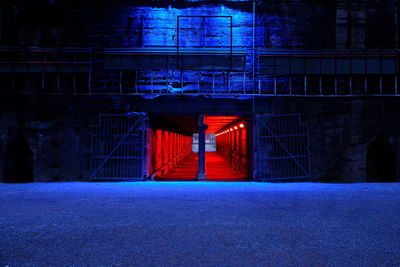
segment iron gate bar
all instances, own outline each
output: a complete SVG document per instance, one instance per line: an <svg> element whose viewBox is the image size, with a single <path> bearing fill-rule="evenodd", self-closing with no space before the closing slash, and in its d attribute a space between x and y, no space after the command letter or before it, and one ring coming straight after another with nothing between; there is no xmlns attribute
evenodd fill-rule
<svg viewBox="0 0 400 267"><path fill-rule="evenodd" d="M308 174L306 170L301 165L297 160L295 156L293 156L293 155L280 140L271 130L264 122L264 125L268 131L269 131L272 136L281 146L295 162L299 167L299 168L303 170L303 171L306 175Z"/></svg>
<svg viewBox="0 0 400 267"><path fill-rule="evenodd" d="M106 156L102 162L96 169L92 174L89 179L94 179L96 175L103 167L108 160L113 159L121 158L122 159L142 159L143 161L143 150L141 154L141 156L137 156L115 157L112 156L115 152L129 135L131 135L132 131L135 130L139 122L144 122L145 116L144 117L142 113L141 115L143 116L136 116L137 119L124 135L123 134L121 138L119 141L113 148L110 153ZM104 179L121 179L121 177L118 178L114 177L101 177ZM108 135L103 135L101 136L108 137L115 136L117 135L111 134L106 134ZM108 151L111 147L112 143L109 142L105 145L108 146ZM105 156L94 156L92 155L92 159L95 158L102 158ZM111 171L114 172L114 163L113 161L111 162L112 166ZM135 135L140 137L140 133ZM142 146L142 151L143 149L143 144L141 144ZM92 153L93 153L93 147L92 149ZM118 135L116 136L120 136L122 135ZM97 135L92 135L95 136ZM93 136L92 139L93 141Z"/></svg>
<svg viewBox="0 0 400 267"><path fill-rule="evenodd" d="M271 181L289 179L299 179L310 178L311 171L310 164L310 156L308 135L309 131L308 126L300 121L300 114L281 114L277 115L271 115L255 117L255 126L254 131L255 145L258 150L255 150L256 161L254 177L260 181Z"/></svg>

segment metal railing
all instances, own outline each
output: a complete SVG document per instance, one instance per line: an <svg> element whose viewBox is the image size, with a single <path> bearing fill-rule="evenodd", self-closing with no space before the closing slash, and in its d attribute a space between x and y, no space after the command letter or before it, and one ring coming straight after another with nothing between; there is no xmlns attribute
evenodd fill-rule
<svg viewBox="0 0 400 267"><path fill-rule="evenodd" d="M169 170L170 167L175 165L179 162L184 158L186 157L188 153L190 153L192 145L192 144L189 145L185 147L181 152L172 159L168 161L168 162L158 169L151 175L150 174L150 179L153 180L157 177L157 175L161 174L166 171Z"/></svg>
<svg viewBox="0 0 400 267"><path fill-rule="evenodd" d="M107 95L111 94L128 95L173 95L177 94L190 95L234 96L314 96L327 97L336 96L340 97L363 96L398 96L399 67L397 51L370 52L304 51L258 50L255 73L246 62L236 69L218 69L218 66L207 66L207 69L179 69L173 64L168 64L169 60L175 63L176 47L152 48L107 49L96 51L92 49L52 48L40 48L20 49L2 47L0 51L0 94L39 94L80 95ZM234 56L243 61L247 57L244 49L179 48L180 55L195 55L202 57ZM140 62L149 56L161 60L151 60L145 64Z"/></svg>

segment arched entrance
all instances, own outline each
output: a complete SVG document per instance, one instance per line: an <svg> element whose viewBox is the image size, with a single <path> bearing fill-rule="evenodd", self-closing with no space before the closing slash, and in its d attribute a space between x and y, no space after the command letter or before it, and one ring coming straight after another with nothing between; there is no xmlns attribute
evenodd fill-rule
<svg viewBox="0 0 400 267"><path fill-rule="evenodd" d="M370 144L368 148L367 159L367 182L392 182L396 181L395 174L395 153L384 131L378 133L374 141Z"/></svg>
<svg viewBox="0 0 400 267"><path fill-rule="evenodd" d="M33 153L30 148L29 144L25 139L22 133L17 133L15 139L11 141L8 145L6 149L4 160L4 181L14 183L21 183L32 182L34 181L33 174Z"/></svg>

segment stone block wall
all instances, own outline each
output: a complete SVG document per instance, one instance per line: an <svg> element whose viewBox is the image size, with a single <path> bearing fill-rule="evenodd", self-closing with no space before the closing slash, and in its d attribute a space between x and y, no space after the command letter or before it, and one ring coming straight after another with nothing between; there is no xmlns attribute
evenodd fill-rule
<svg viewBox="0 0 400 267"><path fill-rule="evenodd" d="M253 13L252 1L221 1L210 4L188 4L183 6L175 3L162 6L148 4L143 6L134 5L130 6L113 5L107 16L101 17L102 22L94 20L89 23L89 36L98 37L98 30L94 25L104 25L103 37L106 47L165 46L175 46L177 42L177 16L232 16L233 27L232 31L233 47L253 47ZM311 4L306 1L296 1L296 3L289 4L281 3L272 3L256 4L256 46L270 48L334 48L334 31L328 31L329 27L334 27L335 6L330 4ZM180 47L202 46L209 47L225 47L230 46L230 20L226 18L190 18L182 17L180 21L179 42ZM97 38L93 38L94 43L97 42Z"/></svg>
<svg viewBox="0 0 400 267"><path fill-rule="evenodd" d="M88 180L90 173L90 145L91 125L96 124L100 113L123 113L131 110L151 112L160 111L159 107L170 105L170 110L164 110L169 114L178 105L182 111L200 103L197 98L182 98L179 103L174 100L159 100L157 105L150 100L146 101L135 98L116 97L107 99L86 97L63 98L62 96L54 97L28 97L21 99L10 97L3 97L0 113L0 177L4 177L5 151L20 128L33 153L33 172L35 181L55 181ZM368 151L380 132L384 131L390 145L396 156L396 176L400 178L400 121L398 117L400 110L399 100L391 98L376 98L352 99L339 98L319 99L275 97L256 101L256 111L270 112L276 114L300 113L302 121L310 126L310 148L312 176L315 181L360 182L367 181L367 161ZM240 105L242 112L247 110L251 116L252 103L238 100L231 102L224 100L213 100L212 109L203 106L203 111L215 113L218 106L218 114L233 114L235 105Z"/></svg>
<svg viewBox="0 0 400 267"><path fill-rule="evenodd" d="M334 99L309 99L287 98L272 101L271 113L301 113L302 121L309 124L310 134L310 147L312 176L318 180L323 181L356 182L367 182L367 161L368 149L375 140L379 132L384 132L396 156L396 174L398 181L400 176L400 121L397 115L400 111L399 101L392 98L384 98L346 99L342 98Z"/></svg>

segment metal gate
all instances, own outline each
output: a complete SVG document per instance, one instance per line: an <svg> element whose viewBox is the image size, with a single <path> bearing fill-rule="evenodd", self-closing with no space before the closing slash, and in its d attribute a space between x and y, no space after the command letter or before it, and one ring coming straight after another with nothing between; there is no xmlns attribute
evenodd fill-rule
<svg viewBox="0 0 400 267"><path fill-rule="evenodd" d="M92 127L91 148L91 165L93 172L90 178L92 180L134 180L146 178L145 167L145 163L146 129L145 114L139 113L129 114L101 114L99 117L99 124Z"/></svg>
<svg viewBox="0 0 400 267"><path fill-rule="evenodd" d="M294 114L276 115L266 114L264 115L256 116L254 122L254 178L258 181L287 180L310 178L310 165L308 128L307 124L301 123L301 119L299 114Z"/></svg>

